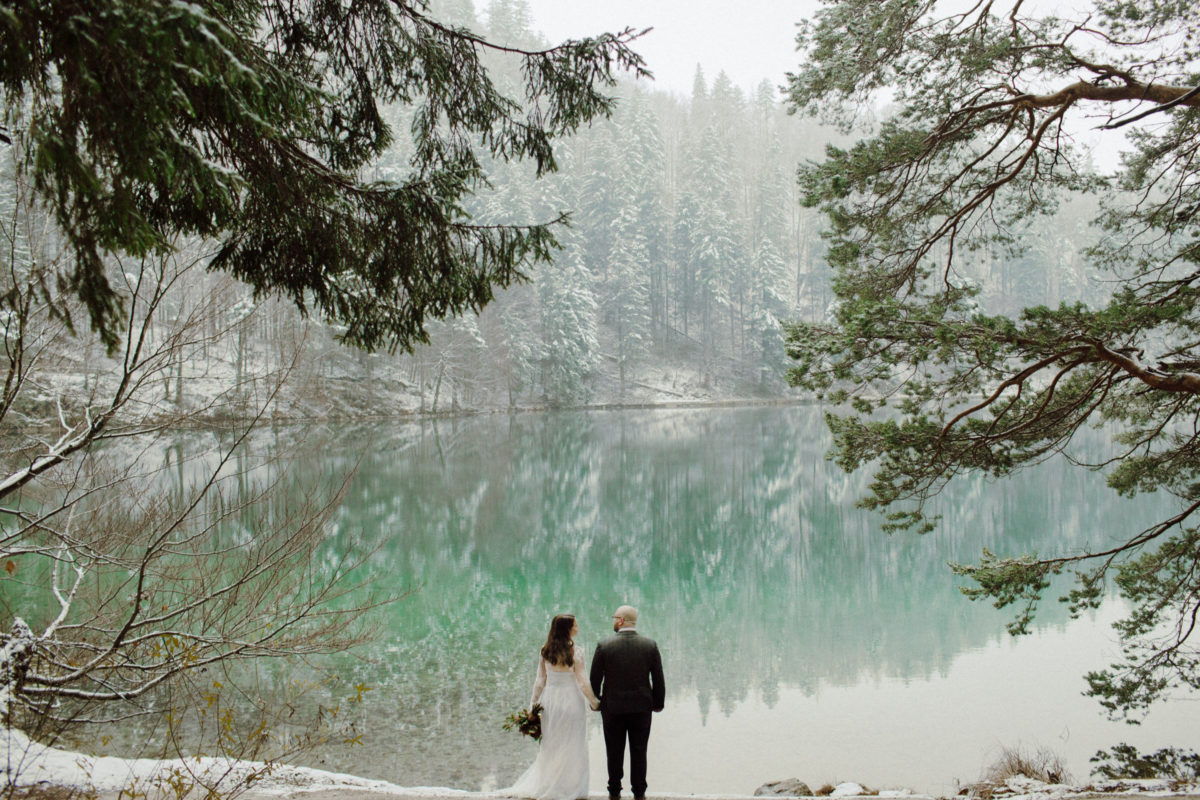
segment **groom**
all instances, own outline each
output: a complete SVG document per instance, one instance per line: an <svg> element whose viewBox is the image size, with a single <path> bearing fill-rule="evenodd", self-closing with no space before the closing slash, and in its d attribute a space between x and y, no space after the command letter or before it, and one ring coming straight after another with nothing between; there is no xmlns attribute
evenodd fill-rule
<svg viewBox="0 0 1200 800"><path fill-rule="evenodd" d="M643 800L646 789L646 756L653 712L661 711L664 705L665 689L660 653L654 641L639 635L636 629L638 612L632 607L625 605L617 609L613 617L613 627L616 634L597 645L590 669L590 682L594 694L599 697L607 755L609 799L616 800L620 797L625 745L628 737L630 753L630 782L635 800Z"/></svg>

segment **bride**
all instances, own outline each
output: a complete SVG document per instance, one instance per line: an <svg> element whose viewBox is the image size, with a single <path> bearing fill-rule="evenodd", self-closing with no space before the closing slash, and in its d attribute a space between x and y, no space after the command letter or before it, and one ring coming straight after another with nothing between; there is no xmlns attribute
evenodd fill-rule
<svg viewBox="0 0 1200 800"><path fill-rule="evenodd" d="M538 754L534 762L512 787L502 790L502 794L539 800L575 800L588 797L589 766L586 739L586 705L595 711L599 705L585 675L583 649L573 643L579 630L575 616L561 613L553 618L546 642L541 649L530 708L539 701L543 707L541 714L542 732Z"/></svg>

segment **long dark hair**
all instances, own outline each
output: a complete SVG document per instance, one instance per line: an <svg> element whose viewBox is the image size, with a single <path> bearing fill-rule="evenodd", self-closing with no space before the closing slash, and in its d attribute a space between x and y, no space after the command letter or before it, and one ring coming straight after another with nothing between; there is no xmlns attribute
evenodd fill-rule
<svg viewBox="0 0 1200 800"><path fill-rule="evenodd" d="M576 619L573 614L559 614L553 618L546 642L541 649L541 655L549 663L556 666L574 667L574 643L571 637L571 631Z"/></svg>

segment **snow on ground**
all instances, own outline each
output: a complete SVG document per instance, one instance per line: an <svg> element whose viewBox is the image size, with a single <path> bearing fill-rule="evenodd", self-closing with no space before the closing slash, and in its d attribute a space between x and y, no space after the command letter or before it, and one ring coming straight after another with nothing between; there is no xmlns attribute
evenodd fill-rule
<svg viewBox="0 0 1200 800"><path fill-rule="evenodd" d="M175 786L204 785L224 794L250 787L257 794L284 794L306 789L319 790L343 789L412 797L454 797L474 794L451 789L423 787L407 788L385 782L308 768L210 757L167 760L92 756L48 747L32 741L20 731L6 727L0 739L0 761L4 766L6 782L21 786L53 785L98 794L126 791L127 796L154 795L158 789L170 797L183 794L174 790Z"/></svg>
<svg viewBox="0 0 1200 800"><path fill-rule="evenodd" d="M244 791L243 800L302 795L310 800L344 800L349 797L365 800L386 800L390 797L433 798L440 800L499 798L496 793L474 792L437 787L403 787L383 781L303 767L208 757L165 760L91 756L49 747L33 742L21 732L6 727L0 737L6 784L27 787L51 785L101 796L184 797L192 787L203 786L226 796ZM1009 800L1065 800L1102 795L1145 798L1170 797L1180 800L1199 800L1200 786L1177 786L1165 780L1117 780L1093 784L1085 787L1046 783L1019 776L989 789L987 796ZM744 800L726 795L683 795L655 793L655 800ZM838 785L832 795L840 799L861 797L862 787L850 782ZM928 796L895 791L872 796L927 800Z"/></svg>

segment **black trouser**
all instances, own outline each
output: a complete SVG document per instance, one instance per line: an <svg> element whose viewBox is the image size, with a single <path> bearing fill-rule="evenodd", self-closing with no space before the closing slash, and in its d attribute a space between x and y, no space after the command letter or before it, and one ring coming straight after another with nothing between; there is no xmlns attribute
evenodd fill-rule
<svg viewBox="0 0 1200 800"><path fill-rule="evenodd" d="M630 753L630 782L633 795L639 798L646 794L647 748L652 719L651 711L617 714L602 712L602 720L606 746L608 773L608 792L611 797L620 794L623 769L625 742L628 737Z"/></svg>

